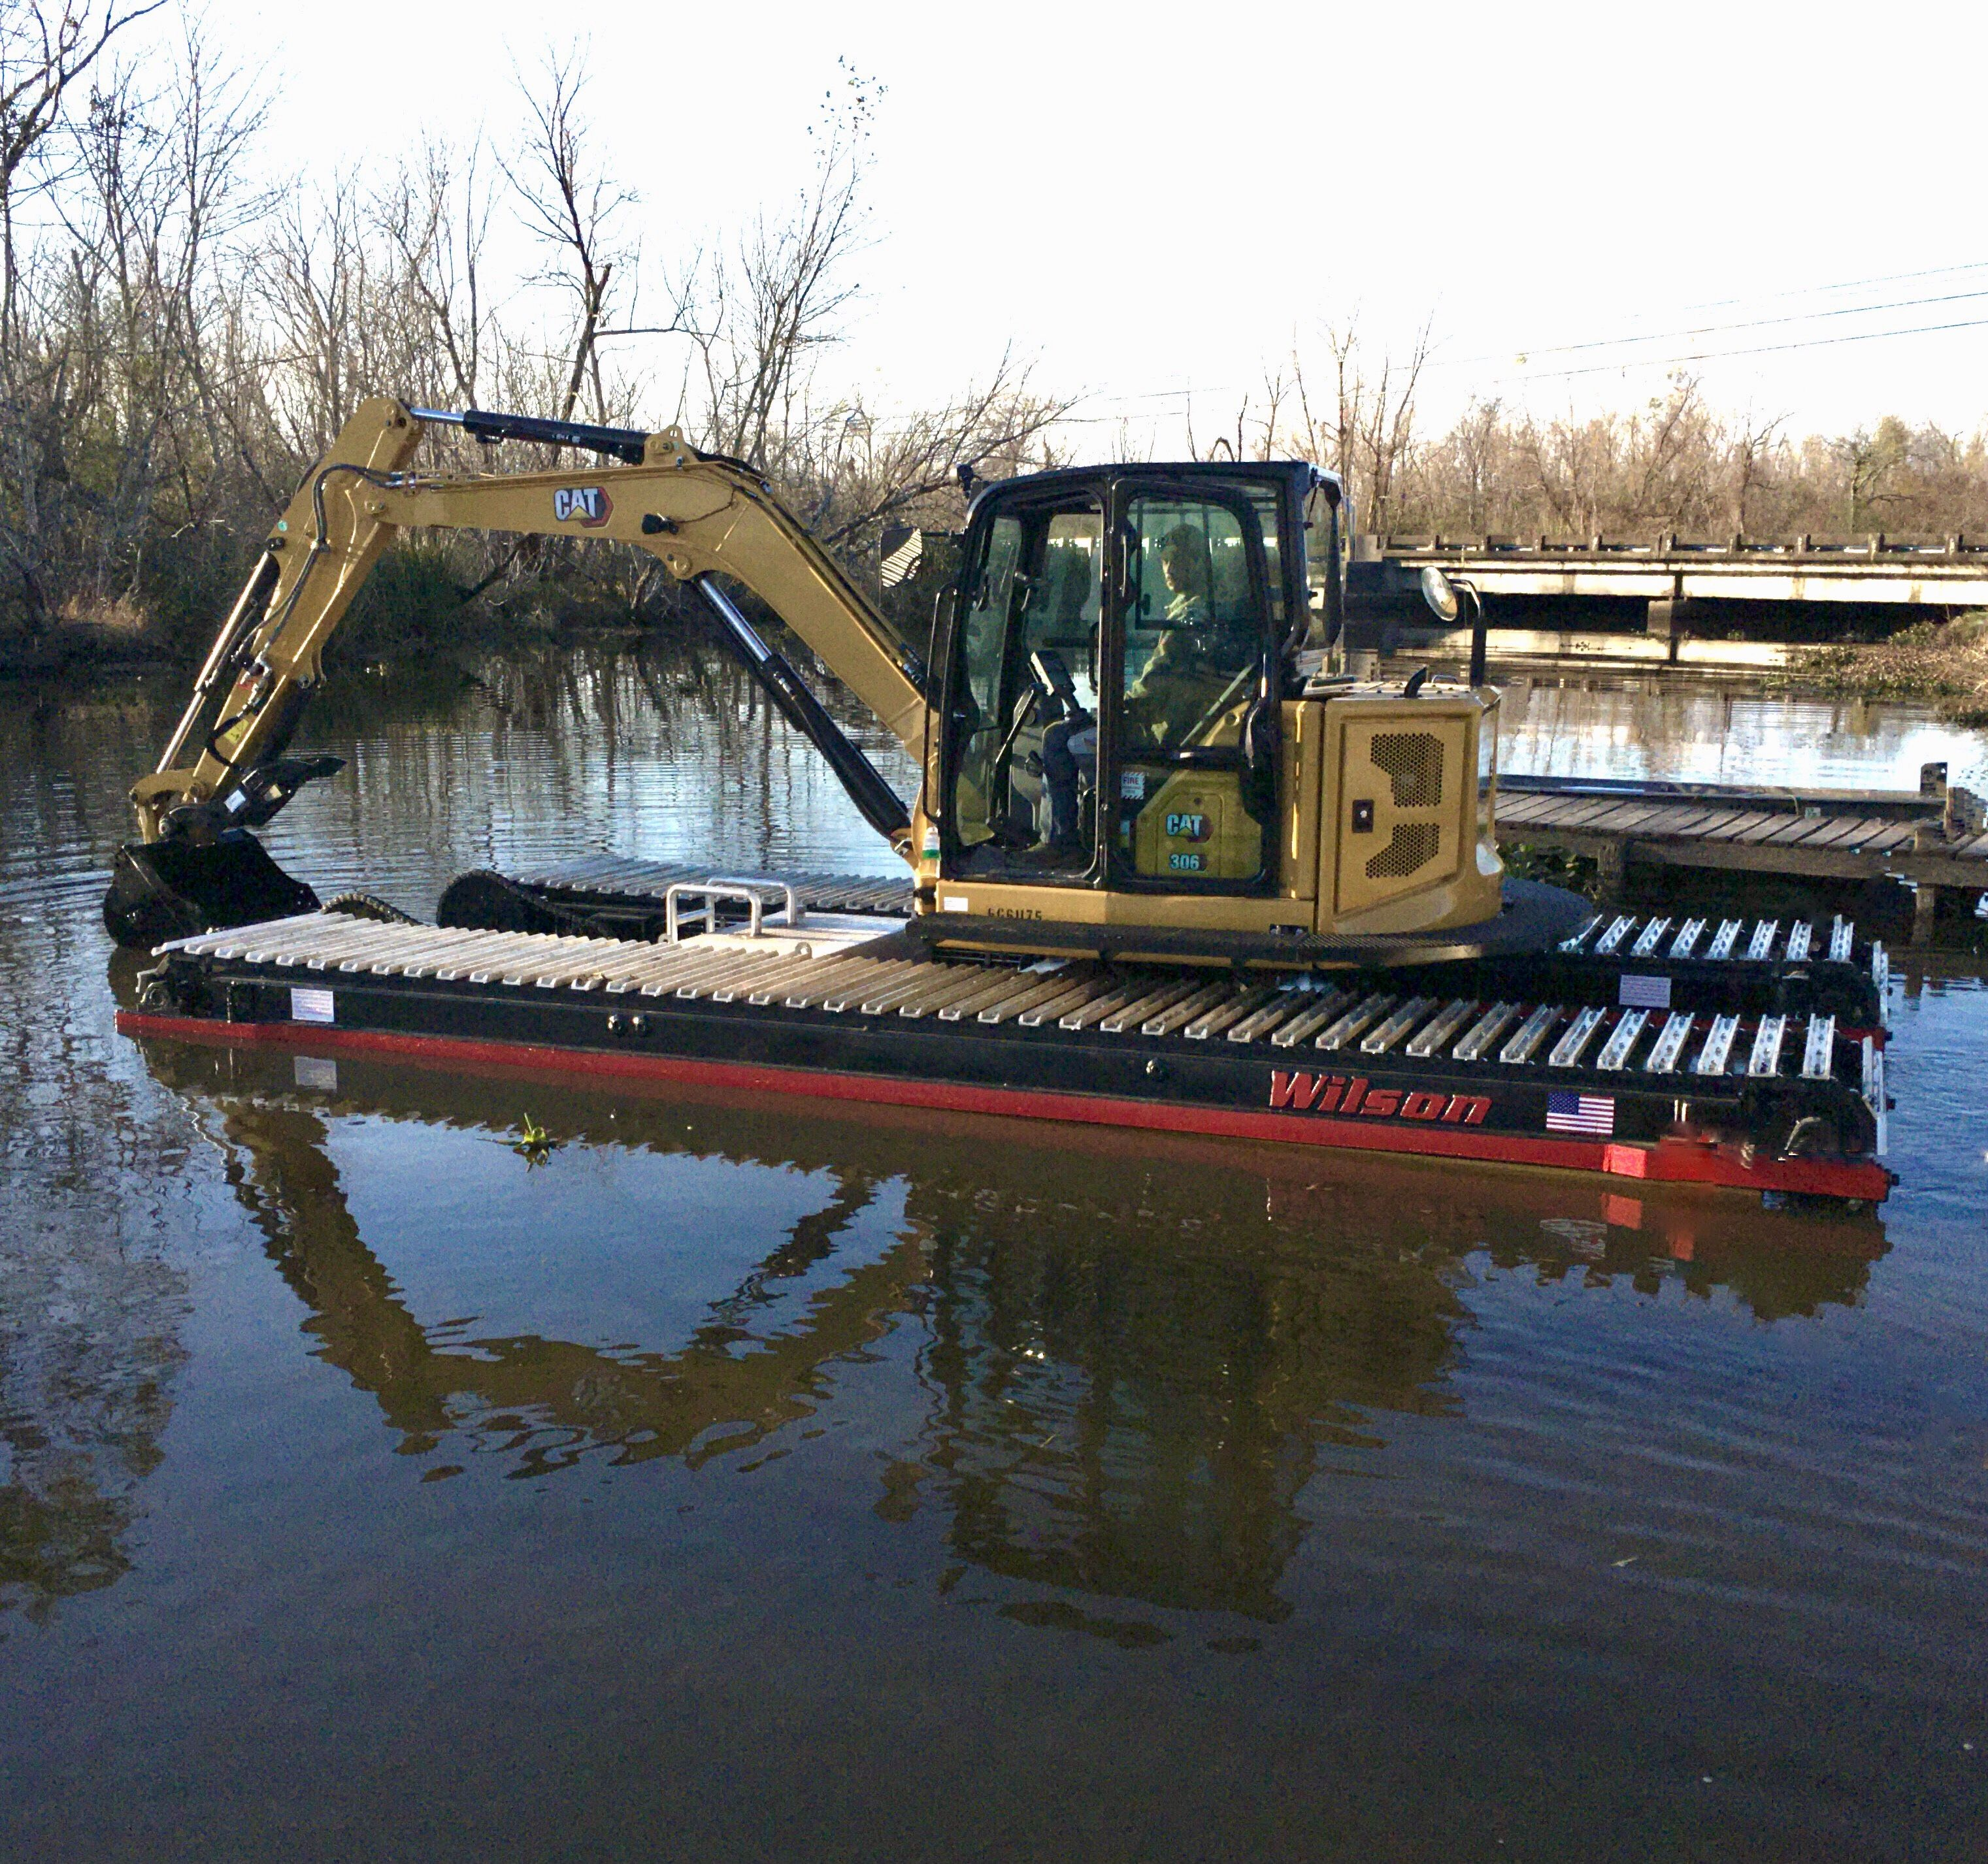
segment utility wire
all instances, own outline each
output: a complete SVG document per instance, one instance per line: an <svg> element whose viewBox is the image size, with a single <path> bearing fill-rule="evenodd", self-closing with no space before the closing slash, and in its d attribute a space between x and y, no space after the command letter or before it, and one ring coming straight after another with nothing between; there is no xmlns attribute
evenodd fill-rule
<svg viewBox="0 0 1988 1864"><path fill-rule="evenodd" d="M1988 269L1988 260L1895 275L1888 275L1830 285L1799 288L1785 292L1750 295L1723 300L1706 302L1680 307L1687 312L1726 308L1734 305L1753 302L1775 302L1787 299L1886 284L1896 284Z"/></svg>
<svg viewBox="0 0 1988 1864"><path fill-rule="evenodd" d="M1959 300L1988 293L1967 292L1755 318L1723 326L1685 327L1666 332L1637 333L1614 338L1544 346L1518 346L1513 350L1459 358L1430 358L1428 368L1450 368L1507 361L1513 356L1550 356L1749 329ZM1714 309L1755 302L1769 304L1840 291L1988 271L1988 260L1938 268L1806 288L1782 293L1740 297L1681 307L1685 310Z"/></svg>
<svg viewBox="0 0 1988 1864"><path fill-rule="evenodd" d="M1903 329L1860 333L1709 353L1696 353L1663 358L1629 358L1612 362L1496 379L1499 383L1564 379L1585 375L1783 352L1881 339L1988 327L1988 319L1978 319Z"/></svg>
<svg viewBox="0 0 1988 1864"><path fill-rule="evenodd" d="M1521 353L1524 357L1563 355L1635 344L1677 340L1713 334L1723 334L1824 319L1877 313L1895 309L1988 298L1988 289L1891 301L1885 303L1841 307L1716 326L1692 327L1645 335L1550 346ZM1473 360L1484 361L1500 360L1489 356Z"/></svg>

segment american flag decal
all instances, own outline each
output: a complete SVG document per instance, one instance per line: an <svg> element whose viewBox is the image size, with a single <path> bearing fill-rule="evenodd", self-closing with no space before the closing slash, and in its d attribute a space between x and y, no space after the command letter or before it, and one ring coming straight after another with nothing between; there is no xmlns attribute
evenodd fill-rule
<svg viewBox="0 0 1988 1864"><path fill-rule="evenodd" d="M1549 1092L1545 1123L1547 1131L1570 1133L1597 1137L1611 1137L1614 1133L1615 1103L1612 1096L1587 1094L1569 1091L1554 1091Z"/></svg>

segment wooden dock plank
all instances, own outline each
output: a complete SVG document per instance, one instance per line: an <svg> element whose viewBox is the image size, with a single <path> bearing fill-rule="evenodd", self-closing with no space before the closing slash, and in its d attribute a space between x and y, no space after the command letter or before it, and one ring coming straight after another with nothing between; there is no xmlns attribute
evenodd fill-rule
<svg viewBox="0 0 1988 1864"><path fill-rule="evenodd" d="M1872 851L1874 844L1887 840L1893 831L1902 826L1881 817L1857 818L1856 833L1838 844L1845 846L1853 846L1866 852ZM1909 842L1910 838L1909 825L1902 825L1907 830L1903 839Z"/></svg>
<svg viewBox="0 0 1988 1864"><path fill-rule="evenodd" d="M1750 831L1757 830L1785 819L1778 812L1746 811L1706 829L1700 838L1709 841L1736 841L1744 839Z"/></svg>
<svg viewBox="0 0 1988 1864"><path fill-rule="evenodd" d="M1554 795L1533 795L1521 799L1520 818L1536 824L1557 823L1569 814L1592 805L1593 799Z"/></svg>
<svg viewBox="0 0 1988 1864"><path fill-rule="evenodd" d="M1645 829L1645 832L1658 832L1682 839L1698 839L1739 812L1726 807L1696 806L1673 811L1660 831L1653 826Z"/></svg>
<svg viewBox="0 0 1988 1864"><path fill-rule="evenodd" d="M1602 815L1590 818L1583 826L1587 832L1630 833L1652 817L1664 812L1661 805L1647 800L1624 802Z"/></svg>
<svg viewBox="0 0 1988 1864"><path fill-rule="evenodd" d="M1824 832L1814 837L1806 845L1834 846L1844 849L1864 848L1871 837L1882 832L1887 825L1875 819L1865 817L1826 819L1831 824Z"/></svg>
<svg viewBox="0 0 1988 1864"><path fill-rule="evenodd" d="M1796 817L1793 821L1762 838L1765 843L1775 846L1791 846L1806 845L1817 836L1826 836L1833 825L1833 818L1819 817Z"/></svg>
<svg viewBox="0 0 1988 1864"><path fill-rule="evenodd" d="M1636 825L1635 832L1638 839L1648 837L1675 837L1689 832L1707 814L1702 807L1672 804L1659 809Z"/></svg>
<svg viewBox="0 0 1988 1864"><path fill-rule="evenodd" d="M1764 809L1712 809L1692 823L1689 832L1695 841L1719 841L1739 829L1746 829L1768 813Z"/></svg>
<svg viewBox="0 0 1988 1864"><path fill-rule="evenodd" d="M1866 853L1886 853L1898 847L1909 846L1920 825L1915 822L1880 821L1873 833L1866 837L1862 845Z"/></svg>
<svg viewBox="0 0 1988 1864"><path fill-rule="evenodd" d="M1780 812L1764 816L1760 823L1742 832L1733 839L1743 844L1750 845L1780 840L1791 827L1798 828L1805 826L1804 819Z"/></svg>
<svg viewBox="0 0 1988 1864"><path fill-rule="evenodd" d="M1621 806L1621 798L1565 799L1570 805L1542 821L1563 830L1584 829L1587 824Z"/></svg>
<svg viewBox="0 0 1988 1864"><path fill-rule="evenodd" d="M1499 820L1529 820L1558 800L1551 795L1533 792L1507 792L1500 788L1497 800L1497 814Z"/></svg>

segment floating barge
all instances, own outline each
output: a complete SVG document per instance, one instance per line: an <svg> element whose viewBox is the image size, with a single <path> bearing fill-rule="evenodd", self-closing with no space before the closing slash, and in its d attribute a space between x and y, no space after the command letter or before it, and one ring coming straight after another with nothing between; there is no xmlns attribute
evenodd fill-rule
<svg viewBox="0 0 1988 1864"><path fill-rule="evenodd" d="M445 894L437 927L323 910L163 945L119 1027L130 1035L460 1063L578 1068L605 1078L693 1081L736 1089L1551 1168L1873 1203L1885 1197L1884 948L1859 942L1851 924L1602 915L1543 956L1376 971L1273 972L1071 959L936 957L918 939L902 883L821 876L737 883L644 863L608 859L522 876L467 875Z"/></svg>

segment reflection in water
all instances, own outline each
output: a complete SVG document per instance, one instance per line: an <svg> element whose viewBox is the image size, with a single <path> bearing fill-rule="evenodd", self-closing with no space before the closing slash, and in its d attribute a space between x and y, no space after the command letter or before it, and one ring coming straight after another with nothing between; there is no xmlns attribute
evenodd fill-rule
<svg viewBox="0 0 1988 1864"><path fill-rule="evenodd" d="M103 994L101 943L90 923L45 911L24 913L12 879L16 868L42 858L56 886L73 885L83 863L55 858L26 837L44 836L60 851L74 800L12 787L0 849L0 1613L18 1609L39 1623L60 1599L110 1585L130 1568L143 1483L161 1461L160 1444L185 1354L178 1336L187 1303L184 1275L168 1257L173 1186L188 1160L184 1119L106 1065L104 1018L64 999L60 980L79 972L96 1000ZM32 753L56 726L49 709L30 706L13 718L11 734Z"/></svg>
<svg viewBox="0 0 1988 1864"><path fill-rule="evenodd" d="M382 1842L439 1858L652 1849L658 1829L686 1856L1489 1856L1693 1854L1828 1857L1975 1856L1984 1811L1974 1606L1987 1552L1980 1238L1988 992L1959 984L1899 997L1893 1136L1905 1184L1878 1224L1581 1181L983 1122L353 1066L306 1092L286 1059L136 1046L113 1032L97 905L130 777L157 751L182 696L176 679L130 693L5 694L0 718L0 1850L12 1857L345 1856ZM732 865L888 869L818 761L698 653L647 646L484 659L429 686L352 677L311 716L308 745L350 761L277 822L279 853L321 888L367 883L420 911L462 870L610 849ZM1748 718L1573 692L1529 715L1541 752L1666 771L1756 730L1759 778L1824 754L1852 781L1892 782L1915 715L1872 710L1868 739L1804 704ZM560 1144L536 1171L504 1144L529 1108Z"/></svg>
<svg viewBox="0 0 1988 1864"><path fill-rule="evenodd" d="M130 1566L130 1538L137 1516L139 1486L161 1460L159 1439L170 1411L170 1387L184 1356L174 1332L184 1302L181 1278L154 1257L127 1254L111 1230L79 1232L63 1223L16 1227L0 1251L0 1611L17 1606L39 1622L60 1599L112 1584Z"/></svg>
<svg viewBox="0 0 1988 1864"><path fill-rule="evenodd" d="M1502 770L1558 775L1917 790L1922 763L1948 762L1952 781L1980 788L1988 782L1988 741L1982 731L1941 724L1923 709L1861 700L1793 695L1770 697L1732 683L1703 679L1574 677L1564 680L1510 678L1501 681L1499 765Z"/></svg>
<svg viewBox="0 0 1988 1864"><path fill-rule="evenodd" d="M235 1102L224 1110L220 1131L237 1158L229 1177L285 1279L309 1311L305 1329L320 1340L320 1354L375 1396L408 1454L426 1454L455 1435L475 1454L494 1450L512 1459L514 1474L536 1474L568 1466L592 1450L607 1448L617 1464L672 1454L696 1462L744 1446L813 1410L813 1376L825 1361L860 1349L901 1303L904 1284L921 1272L917 1250L908 1244L850 1275L793 1330L756 1336L744 1322L770 1282L825 1254L851 1212L869 1202L871 1187L852 1177L829 1210L805 1222L729 1298L713 1304L711 1319L678 1352L615 1352L531 1335L440 1344L406 1309L390 1276L360 1237L327 1150L325 1122L316 1113L279 1105Z"/></svg>
<svg viewBox="0 0 1988 1864"><path fill-rule="evenodd" d="M147 1055L160 1076L216 1109L232 1183L306 1313L321 1354L374 1396L405 1450L454 1474L464 1455L496 1456L512 1475L540 1475L603 1451L616 1464L679 1456L694 1465L761 1444L831 1402L831 1366L860 1359L904 1322L918 1328L924 1421L882 1471L876 1513L900 1523L936 1507L961 1566L1095 1597L1280 1619L1280 1582L1306 1530L1301 1493L1317 1475L1362 1475L1361 1453L1385 1445L1391 1416L1445 1414L1476 1262L1598 1288L1623 1275L1654 1292L1668 1278L1702 1295L1723 1287L1764 1320L1855 1300L1883 1239L1875 1218L1785 1226L1731 1200L1651 1206L1547 1178L1513 1175L1484 1196L1439 1168L1033 1128L1007 1145L979 1125L877 1109L844 1122L767 1109L742 1097L603 1092L559 1076L558 1144L810 1173L831 1192L714 1296L675 1344L607 1347L532 1334L468 1337L474 1322L418 1318L363 1236L332 1155L333 1131L356 1116L502 1134L521 1076L493 1081L341 1061L335 1113L290 1092L289 1059L150 1043ZM904 1221L887 1242L835 1258L886 1184L902 1186ZM570 1266L588 1251L584 1211L548 1243ZM1138 1643L1150 1629L1080 1612L1084 1628ZM1023 1602L1024 1622L1073 1623L1067 1603ZM796 1306L779 1287L800 1280L813 1291ZM681 1135L691 1111L700 1138L694 1154Z"/></svg>

